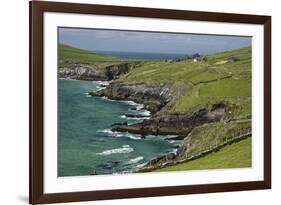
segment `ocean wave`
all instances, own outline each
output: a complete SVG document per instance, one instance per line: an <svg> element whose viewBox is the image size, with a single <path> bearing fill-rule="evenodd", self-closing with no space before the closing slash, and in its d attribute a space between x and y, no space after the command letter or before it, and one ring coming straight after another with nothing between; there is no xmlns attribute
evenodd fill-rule
<svg viewBox="0 0 281 205"><path fill-rule="evenodd" d="M143 138L140 136L128 135L124 135L127 137L133 140L140 140Z"/></svg>
<svg viewBox="0 0 281 205"><path fill-rule="evenodd" d="M119 117L123 119L127 118L126 115L122 115Z"/></svg>
<svg viewBox="0 0 281 205"><path fill-rule="evenodd" d="M129 160L126 164L133 164L137 163L145 158L141 156L134 158Z"/></svg>
<svg viewBox="0 0 281 205"><path fill-rule="evenodd" d="M177 135L166 135L165 139L171 139L177 137Z"/></svg>
<svg viewBox="0 0 281 205"><path fill-rule="evenodd" d="M143 163L136 165L136 168L140 168L146 165L148 163L146 162L144 163Z"/></svg>
<svg viewBox="0 0 281 205"><path fill-rule="evenodd" d="M125 115L121 115L120 118L125 119L129 119L133 120L142 121L146 119L150 119L150 117L149 116L145 117L128 117Z"/></svg>
<svg viewBox="0 0 281 205"><path fill-rule="evenodd" d="M172 150L171 153L176 154L177 154L177 150L179 149L176 148Z"/></svg>
<svg viewBox="0 0 281 205"><path fill-rule="evenodd" d="M144 108L144 105L143 104L139 104L137 105L136 106L136 110L138 111Z"/></svg>
<svg viewBox="0 0 281 205"><path fill-rule="evenodd" d="M144 105L142 104L137 103L133 101L127 100L129 101L120 101L125 103L126 103L126 104L134 107L135 109L136 107L136 111L139 111L144 108Z"/></svg>
<svg viewBox="0 0 281 205"><path fill-rule="evenodd" d="M98 153L95 154L97 155L105 155L118 154L129 153L134 151L134 149L128 145L124 145L120 148L117 148L109 150L106 150L102 152Z"/></svg>
<svg viewBox="0 0 281 205"><path fill-rule="evenodd" d="M147 110L140 110L142 111L138 111L138 113L144 116L145 116L149 117L151 114L151 112Z"/></svg>
<svg viewBox="0 0 281 205"><path fill-rule="evenodd" d="M104 96L102 96L101 99L114 102L115 101L117 100L109 99L108 97Z"/></svg>
<svg viewBox="0 0 281 205"><path fill-rule="evenodd" d="M109 129L105 129L103 130L97 130L98 133L103 133L108 136L113 137L124 137L129 138L133 140L140 140L142 139L140 135L133 135L127 132L113 132L113 131Z"/></svg>
<svg viewBox="0 0 281 205"><path fill-rule="evenodd" d="M95 83L99 85L101 85L108 86L110 83L110 81L93 81L93 83Z"/></svg>
<svg viewBox="0 0 281 205"><path fill-rule="evenodd" d="M115 137L121 137L122 135L122 133L120 132L113 132L112 130L108 129L104 129L102 130L97 130L98 133L102 133L108 136Z"/></svg>
<svg viewBox="0 0 281 205"><path fill-rule="evenodd" d="M97 86L96 87L96 91L100 91L104 89L105 89L105 87Z"/></svg>
<svg viewBox="0 0 281 205"><path fill-rule="evenodd" d="M87 96L85 97L90 97L92 96L87 93L83 93Z"/></svg>
<svg viewBox="0 0 281 205"><path fill-rule="evenodd" d="M146 117L150 117L151 116L151 112L148 110L144 109L140 107L138 108L139 107L135 107L136 109L135 110L131 109L129 109L130 113L143 116Z"/></svg>
<svg viewBox="0 0 281 205"><path fill-rule="evenodd" d="M129 101L122 101L125 103L132 106L141 106L141 104L139 104L133 101L127 100Z"/></svg>

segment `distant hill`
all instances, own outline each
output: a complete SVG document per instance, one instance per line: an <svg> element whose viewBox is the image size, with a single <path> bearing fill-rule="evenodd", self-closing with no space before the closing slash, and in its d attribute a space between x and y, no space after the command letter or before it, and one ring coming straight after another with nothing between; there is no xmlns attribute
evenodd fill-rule
<svg viewBox="0 0 281 205"><path fill-rule="evenodd" d="M114 57L109 55L101 54L90 51L85 50L67 45L63 44L59 44L58 48L59 58L59 59L63 60L67 60L76 61L82 63L87 63L106 62L110 62L110 61L114 62L119 61L123 61L124 59Z"/></svg>

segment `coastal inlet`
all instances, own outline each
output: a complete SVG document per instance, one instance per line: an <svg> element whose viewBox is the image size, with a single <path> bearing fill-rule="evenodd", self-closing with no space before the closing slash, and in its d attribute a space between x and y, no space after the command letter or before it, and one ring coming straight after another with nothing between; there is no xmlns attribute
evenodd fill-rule
<svg viewBox="0 0 281 205"><path fill-rule="evenodd" d="M169 135L163 136L134 134L126 132L111 131L113 127L120 125L130 125L140 123L145 119L150 119L150 112L144 109L143 105L135 103L131 101L117 101L108 99L105 97L90 96L87 92L100 90L107 86L107 82L71 80L66 80L60 79L59 82L59 142L59 153L58 157L59 163L59 176L81 176L97 174L115 174L132 172L156 157L162 156L169 153L176 152L178 145L182 142L179 140L173 140L174 135Z"/></svg>

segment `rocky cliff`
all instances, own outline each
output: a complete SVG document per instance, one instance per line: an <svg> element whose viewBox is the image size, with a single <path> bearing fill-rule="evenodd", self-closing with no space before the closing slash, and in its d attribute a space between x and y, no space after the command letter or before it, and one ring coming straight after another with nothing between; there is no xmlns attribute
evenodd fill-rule
<svg viewBox="0 0 281 205"><path fill-rule="evenodd" d="M62 65L64 65L59 67L58 76L60 78L65 78L81 80L98 81L109 81L115 79L117 79L119 76L128 72L133 68L135 67L137 63L122 63L114 65L107 66L101 69L91 64L73 64L70 66L66 66L62 62Z"/></svg>
<svg viewBox="0 0 281 205"><path fill-rule="evenodd" d="M97 92L90 92L89 94L93 96L97 96L101 97L103 96L116 100L129 100L134 101L138 103L144 104L146 109L152 112L153 114L157 112L162 108L170 101L172 97L169 91L169 88L163 84L158 86L148 86L144 84L141 83L137 84L131 84L120 82L117 81L110 84L104 89Z"/></svg>
<svg viewBox="0 0 281 205"><path fill-rule="evenodd" d="M223 104L216 104L211 107L211 109L204 108L193 113L185 113L181 114L173 113L175 114L168 113L159 115L155 115L150 118L145 120L141 123L132 125L122 125L116 126L111 130L122 132L128 132L145 135L149 134L158 135L166 135L171 134L179 136L178 139L183 138L187 137L185 136L190 133L194 127L208 123L215 122L220 120L224 117L225 113L226 106Z"/></svg>

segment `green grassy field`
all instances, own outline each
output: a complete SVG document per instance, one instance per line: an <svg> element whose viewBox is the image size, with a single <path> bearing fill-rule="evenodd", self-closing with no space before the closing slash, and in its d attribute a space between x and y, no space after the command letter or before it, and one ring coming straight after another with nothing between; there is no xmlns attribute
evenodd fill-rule
<svg viewBox="0 0 281 205"><path fill-rule="evenodd" d="M194 110L212 103L221 102L225 102L229 104L237 103L242 106L240 115L247 115L251 114L251 110L249 104L251 104L250 95L251 97L251 47L246 47L236 50L223 52L207 56L207 62L203 61L193 62L193 60L182 60L178 62L157 61L149 62L151 61L144 62L139 66L121 78L121 80L130 83L143 83L155 85L163 83L171 87L173 95L177 96L175 100L169 104L169 110L172 112L178 112L180 113ZM227 61L231 56L240 59L234 62ZM187 89L182 89L184 85ZM246 104L247 108L242 108Z"/></svg>
<svg viewBox="0 0 281 205"><path fill-rule="evenodd" d="M207 64L202 62L195 63L191 61L186 61L171 63L166 62L162 61L155 61L153 62L146 62L123 77L122 80L135 83L139 82L143 82L149 84L154 84L165 83L172 84L178 81L189 81L189 79L203 72Z"/></svg>
<svg viewBox="0 0 281 205"><path fill-rule="evenodd" d="M156 170L155 171L159 172L174 171L195 170L214 169L237 168L243 168L252 166L252 161L251 148L252 144L251 137L248 138L224 147L220 151L209 154L201 158L185 163L175 165Z"/></svg>
<svg viewBox="0 0 281 205"><path fill-rule="evenodd" d="M135 61L133 60L125 59L114 57L110 55L101 54L81 49L66 45L62 44L59 44L58 49L59 60L61 61L60 66L62 67L66 66L71 68L72 67L74 63L78 63L91 64L98 68L103 68L107 66L118 64L131 61Z"/></svg>
<svg viewBox="0 0 281 205"><path fill-rule="evenodd" d="M94 52L88 51L81 49L61 44L63 45L59 45L59 57L66 59L76 60L82 62L88 62L107 61L120 61L121 59L113 57L109 55L99 54Z"/></svg>
<svg viewBox="0 0 281 205"><path fill-rule="evenodd" d="M232 96L241 96L250 97L251 95L251 79L239 79L227 78L229 79L225 79L217 81L212 82L207 84L203 84L201 87L200 92L200 96L223 96L221 97L227 96L225 97Z"/></svg>

